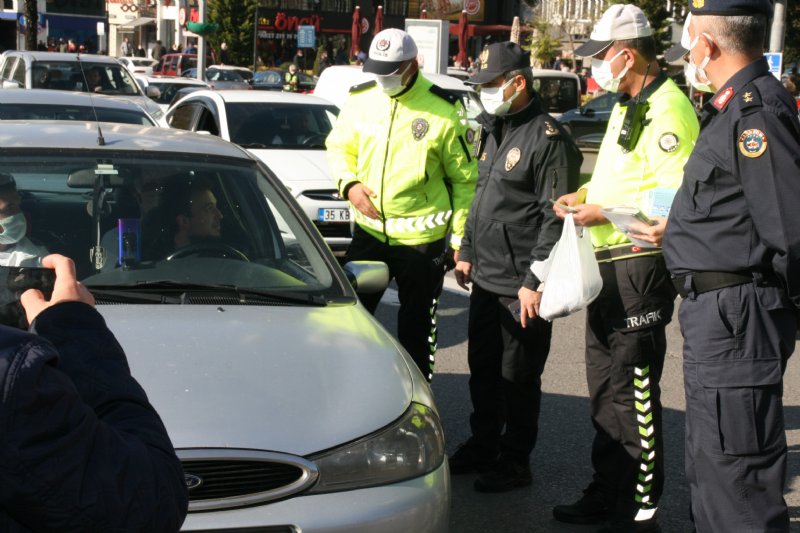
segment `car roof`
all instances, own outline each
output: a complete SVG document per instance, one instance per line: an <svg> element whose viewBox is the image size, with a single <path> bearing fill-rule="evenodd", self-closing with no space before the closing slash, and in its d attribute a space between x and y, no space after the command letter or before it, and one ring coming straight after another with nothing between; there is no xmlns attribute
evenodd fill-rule
<svg viewBox="0 0 800 533"><path fill-rule="evenodd" d="M68 106L73 105L92 106L121 109L134 109L145 113L141 106L127 98L118 96L80 92L44 89L10 89L0 91L0 104L27 104L38 103L50 105Z"/></svg>
<svg viewBox="0 0 800 533"><path fill-rule="evenodd" d="M579 81L578 75L574 73L551 69L532 69L532 73L534 78L543 78L547 77L554 78L566 78L573 79Z"/></svg>
<svg viewBox="0 0 800 533"><path fill-rule="evenodd" d="M215 90L201 90L193 92L186 96L194 99L200 97L208 97L225 102L233 103L246 102L291 103L306 105L331 105L330 101L309 94L269 91L237 90L213 91Z"/></svg>
<svg viewBox="0 0 800 533"><path fill-rule="evenodd" d="M105 143L104 147L97 144L98 134L97 123L72 121L4 121L0 133L0 148L45 148L75 150L96 150L146 152L166 152L183 154L192 153L207 155L230 157L245 160L254 160L248 153L236 145L224 141L215 136L198 134L176 129L112 123L100 123Z"/></svg>
<svg viewBox="0 0 800 533"><path fill-rule="evenodd" d="M179 83L185 85L195 85L204 87L208 87L207 83L201 80L194 78L178 76L145 75L137 73L133 75L138 79L142 79L149 83Z"/></svg>
<svg viewBox="0 0 800 533"><path fill-rule="evenodd" d="M73 52L69 53L30 51L15 51L6 51L6 57L15 56L30 58L36 61L59 61L63 62L76 61L91 61L97 63L106 63L118 65L116 58L104 55L100 55L77 53Z"/></svg>

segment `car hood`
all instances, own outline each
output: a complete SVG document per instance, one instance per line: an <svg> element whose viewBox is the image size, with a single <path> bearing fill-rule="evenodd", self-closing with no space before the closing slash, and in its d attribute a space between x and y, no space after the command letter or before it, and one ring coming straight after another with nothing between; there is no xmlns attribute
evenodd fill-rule
<svg viewBox="0 0 800 533"><path fill-rule="evenodd" d="M412 395L411 371L391 336L359 305L332 305L321 307L182 305L159 306L109 305L97 306L126 352L133 376L140 382L165 424L175 448L218 447L248 448L304 455L334 447L376 431L401 416L409 406Z"/></svg>
<svg viewBox="0 0 800 533"><path fill-rule="evenodd" d="M292 150L270 149L249 149L251 153L263 161L284 183L291 182L303 182L309 185L314 184L323 188L336 188L329 174L326 150Z"/></svg>

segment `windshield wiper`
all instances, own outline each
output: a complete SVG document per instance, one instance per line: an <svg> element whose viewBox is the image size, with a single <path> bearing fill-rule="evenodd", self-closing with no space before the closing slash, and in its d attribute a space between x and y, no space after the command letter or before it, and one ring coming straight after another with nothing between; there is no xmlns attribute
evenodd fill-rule
<svg viewBox="0 0 800 533"><path fill-rule="evenodd" d="M243 303L248 301L269 301L283 303L291 303L300 305L323 306L328 305L324 295L311 293L294 293L283 291L236 286L231 284L208 284L186 283L169 280L157 280L155 281L142 281L131 283L107 285L88 285L90 291L104 294L117 295L136 293L140 291L167 291L173 294L173 298L177 297L179 303L185 299L191 297L192 293L201 293L206 296L211 292L218 292L228 295L235 293ZM150 293L139 293L151 297L153 301L157 301L163 296ZM168 300L163 303L173 303Z"/></svg>

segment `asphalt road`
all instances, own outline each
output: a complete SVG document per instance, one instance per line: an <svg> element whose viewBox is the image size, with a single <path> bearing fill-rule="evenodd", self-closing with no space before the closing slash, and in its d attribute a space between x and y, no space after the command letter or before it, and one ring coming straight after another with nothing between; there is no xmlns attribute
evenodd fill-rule
<svg viewBox="0 0 800 533"><path fill-rule="evenodd" d="M543 379L543 394L539 441L530 461L534 478L532 486L501 494L480 494L471 489L476 475L454 476L452 480L453 496L450 524L452 533L535 532L539 533L594 532L598 527L561 524L553 519L551 510L554 505L574 502L591 479L590 448L593 431L589 416L588 394L584 366L584 313L555 320L551 350ZM439 310L439 341L433 385L436 400L444 426L448 453L452 453L469 435L468 419L471 409L468 387L468 369L466 360L468 296L448 275ZM688 533L693 530L688 515L689 494L684 473L684 398L682 374L682 341L675 316L668 328L668 351L661 385L664 420L666 467L666 486L660 505L660 520L664 533ZM789 506L793 531L800 531L800 386L800 364L795 356L790 362L785 377L784 401L789 453L789 472L785 497ZM396 333L397 294L389 289L376 314L391 333Z"/></svg>

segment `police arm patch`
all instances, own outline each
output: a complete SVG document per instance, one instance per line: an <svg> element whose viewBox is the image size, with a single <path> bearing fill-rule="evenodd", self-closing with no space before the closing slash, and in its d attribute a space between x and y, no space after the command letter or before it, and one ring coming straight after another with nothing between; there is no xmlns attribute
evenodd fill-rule
<svg viewBox="0 0 800 533"><path fill-rule="evenodd" d="M765 134L759 129L746 129L740 136L738 142L739 150L745 157L756 158L762 155L767 150L767 139Z"/></svg>
<svg viewBox="0 0 800 533"><path fill-rule="evenodd" d="M658 141L659 148L663 151L667 153L675 152L678 148L680 143L678 138L676 134L670 132L662 134Z"/></svg>

